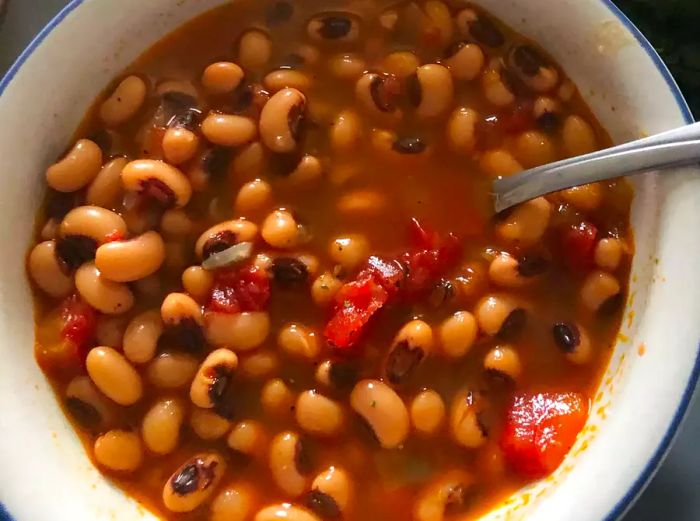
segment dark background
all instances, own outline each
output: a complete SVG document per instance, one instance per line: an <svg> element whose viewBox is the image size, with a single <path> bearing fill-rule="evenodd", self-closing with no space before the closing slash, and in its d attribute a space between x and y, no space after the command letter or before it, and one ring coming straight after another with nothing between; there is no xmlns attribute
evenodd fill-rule
<svg viewBox="0 0 700 521"><path fill-rule="evenodd" d="M700 0L617 0L617 4L626 12L647 36L662 55L679 83L696 116L700 116ZM688 417L672 450L647 489L626 517L624 521L696 521L700 520L700 427L700 406L696 403L689 413ZM68 0L10 0L5 16L0 15L0 76L6 70L35 34L66 4ZM626 465L623 460L610 465Z"/></svg>

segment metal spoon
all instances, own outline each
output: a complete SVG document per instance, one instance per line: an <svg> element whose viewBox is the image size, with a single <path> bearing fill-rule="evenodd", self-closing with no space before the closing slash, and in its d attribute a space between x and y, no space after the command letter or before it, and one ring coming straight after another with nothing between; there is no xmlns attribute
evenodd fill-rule
<svg viewBox="0 0 700 521"><path fill-rule="evenodd" d="M493 182L493 195L495 212L499 212L522 202L553 192L594 182L647 172L652 170L691 165L700 162L700 122L603 150L530 169L511 176L498 179Z"/></svg>

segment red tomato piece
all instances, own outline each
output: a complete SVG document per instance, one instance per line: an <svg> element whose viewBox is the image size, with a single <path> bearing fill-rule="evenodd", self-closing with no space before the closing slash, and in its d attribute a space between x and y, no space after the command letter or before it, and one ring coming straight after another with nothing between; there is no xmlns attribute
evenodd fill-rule
<svg viewBox="0 0 700 521"><path fill-rule="evenodd" d="M505 430L502 435L501 444L506 459L512 468L522 475L532 479L541 478L551 473L559 466L574 443L588 416L588 401L581 393L520 393L515 395L509 408Z"/></svg>
<svg viewBox="0 0 700 521"><path fill-rule="evenodd" d="M116 230L105 236L104 242L109 242L118 241L124 239L124 234L119 231Z"/></svg>
<svg viewBox="0 0 700 521"><path fill-rule="evenodd" d="M95 334L97 314L93 308L82 300L79 296L74 295L63 301L61 308L61 315L64 324L61 332L61 336L69 340L77 346L80 351L85 351L86 347Z"/></svg>
<svg viewBox="0 0 700 521"><path fill-rule="evenodd" d="M213 311L232 314L244 311L260 311L266 309L270 296L270 283L269 276L265 271L254 266L249 266L244 268L232 270L220 270L216 276L216 281L211 294L208 308Z"/></svg>
<svg viewBox="0 0 700 521"><path fill-rule="evenodd" d="M422 296L451 268L458 262L461 250L459 241L455 235L449 234L439 247L403 254L402 261L407 271L406 280L403 290L406 297L411 298L418 298Z"/></svg>
<svg viewBox="0 0 700 521"><path fill-rule="evenodd" d="M567 265L572 271L579 272L583 272L588 270L593 266L595 245L598 232L597 228L591 223L584 221L576 225L572 226L564 231L562 238L562 247L564 259Z"/></svg>
<svg viewBox="0 0 700 521"><path fill-rule="evenodd" d="M387 291L389 298L393 297L397 294L401 287L405 276L402 265L398 261L392 260L386 260L376 256L372 256L368 259L366 271L370 273L375 282ZM360 280L364 275L364 271L358 277Z"/></svg>
<svg viewBox="0 0 700 521"><path fill-rule="evenodd" d="M388 299L388 292L375 281L369 272L365 271L358 280L345 284L339 291L336 297L336 307L332 317L326 326L324 334L329 344L342 354L357 354L355 350L351 350L357 343L373 315L384 306Z"/></svg>
<svg viewBox="0 0 700 521"><path fill-rule="evenodd" d="M416 218L411 218L409 225L409 239L413 247L417 249L430 249L435 248L439 240L437 232L425 226Z"/></svg>

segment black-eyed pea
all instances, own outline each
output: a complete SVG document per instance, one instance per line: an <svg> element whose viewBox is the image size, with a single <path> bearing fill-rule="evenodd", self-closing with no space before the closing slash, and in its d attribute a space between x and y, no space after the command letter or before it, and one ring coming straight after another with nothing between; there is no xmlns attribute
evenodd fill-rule
<svg viewBox="0 0 700 521"><path fill-rule="evenodd" d="M137 76L131 75L120 82L110 96L101 105L99 111L100 118L107 126L114 127L122 124L133 118L143 105L146 98L147 90L147 86L144 80Z"/></svg>
<svg viewBox="0 0 700 521"><path fill-rule="evenodd" d="M422 320L412 320L404 325L399 331L394 338L385 363L385 373L388 381L393 385L400 385L410 378L416 369L431 353L433 345L433 335L432 328Z"/></svg>
<svg viewBox="0 0 700 521"><path fill-rule="evenodd" d="M261 390L260 398L260 402L266 414L272 417L289 417L294 405L295 397L294 393L282 379L278 378L274 378L266 382Z"/></svg>
<svg viewBox="0 0 700 521"><path fill-rule="evenodd" d="M422 24L421 25L422 41L441 48L448 44L452 37L454 31L452 14L446 4L439 0L428 0L422 5L423 17L421 17Z"/></svg>
<svg viewBox="0 0 700 521"><path fill-rule="evenodd" d="M459 41L448 48L442 60L442 64L446 65L455 79L461 81L470 81L478 77L484 65L485 59L484 54L480 47L476 44L463 41Z"/></svg>
<svg viewBox="0 0 700 521"><path fill-rule="evenodd" d="M102 164L102 151L96 143L88 139L80 139L63 158L49 167L46 171L47 182L50 187L60 192L74 192L86 186L93 181L100 171Z"/></svg>
<svg viewBox="0 0 700 521"><path fill-rule="evenodd" d="M339 433L343 427L345 420L345 414L343 408L336 402L313 390L308 390L299 394L296 401L295 412L296 420L302 430L312 435L322 437L331 437Z"/></svg>
<svg viewBox="0 0 700 521"><path fill-rule="evenodd" d="M549 224L552 211L552 205L543 197L539 197L517 206L508 214L496 224L496 235L506 242L521 247L528 247L537 243L543 236Z"/></svg>
<svg viewBox="0 0 700 521"><path fill-rule="evenodd" d="M301 253L296 256L296 260L300 262L305 268L307 276L303 280L305 283L309 277L315 276L318 272L320 266L320 262L318 258L314 255L310 253Z"/></svg>
<svg viewBox="0 0 700 521"><path fill-rule="evenodd" d="M195 352L201 350L205 344L205 340L203 331L204 323L204 319L201 306L191 297L185 293L169 293L164 299L161 305L161 317L164 324L171 335L179 342L181 347Z"/></svg>
<svg viewBox="0 0 700 521"><path fill-rule="evenodd" d="M384 72L403 80L415 73L416 69L420 66L420 62L415 53L408 51L398 51L389 54L382 60L381 68Z"/></svg>
<svg viewBox="0 0 700 521"><path fill-rule="evenodd" d="M581 117L576 115L569 115L564 121L561 131L563 146L566 155L570 157L587 154L593 152L598 149L597 137L593 128L588 122Z"/></svg>
<svg viewBox="0 0 700 521"><path fill-rule="evenodd" d="M407 86L410 102L416 109L417 116L422 119L434 118L441 115L447 111L453 100L454 90L452 76L447 68L438 64L429 64L418 67L414 74L407 78Z"/></svg>
<svg viewBox="0 0 700 521"><path fill-rule="evenodd" d="M210 113L203 121L201 125L201 131L208 141L216 145L228 147L237 147L252 142L257 136L257 126L254 120L243 116L228 114L214 113Z"/></svg>
<svg viewBox="0 0 700 521"><path fill-rule="evenodd" d="M263 108L260 116L259 127L261 139L267 148L276 153L286 153L293 152L297 147L306 110L306 96L298 90L293 88L284 88L273 95Z"/></svg>
<svg viewBox="0 0 700 521"><path fill-rule="evenodd" d="M128 163L123 169L121 175L123 186L126 191L139 193L155 200L166 207L183 207L188 203L192 194L192 187L188 178L177 168L162 161L149 159L139 159Z"/></svg>
<svg viewBox="0 0 700 521"><path fill-rule="evenodd" d="M314 477L311 486L311 491L307 494L305 502L306 506L321 517L325 519L335 519L341 517L343 512L348 508L352 494L352 485L351 480L347 472L340 467L336 466L331 466Z"/></svg>
<svg viewBox="0 0 700 521"><path fill-rule="evenodd" d="M342 53L331 56L328 60L327 65L329 73L334 77L341 80L350 81L356 81L367 69L367 65L364 59L356 54L350 53Z"/></svg>
<svg viewBox="0 0 700 521"><path fill-rule="evenodd" d="M603 305L620 294L621 290L620 284L614 276L604 271L593 271L586 276L580 289L580 299L585 308L591 311L599 311Z"/></svg>
<svg viewBox="0 0 700 521"><path fill-rule="evenodd" d="M409 408L412 425L420 434L427 435L433 435L441 429L445 419L445 405L441 396L435 391L431 389L427 389L422 391L413 398Z"/></svg>
<svg viewBox="0 0 700 521"><path fill-rule="evenodd" d="M294 88L301 92L307 92L310 88L312 84L311 78L306 74L297 70L286 68L281 68L268 73L263 79L263 84L267 91L273 94L285 88Z"/></svg>
<svg viewBox="0 0 700 521"><path fill-rule="evenodd" d="M379 443L383 448L390 449L399 447L407 438L409 431L409 413L404 403L398 394L389 386L378 380L362 380L356 384L350 395L350 403L353 410L365 420L372 430Z"/></svg>
<svg viewBox="0 0 700 521"><path fill-rule="evenodd" d="M548 268L548 263L543 257L536 255L525 255L517 258L506 252L501 252L493 258L489 266L489 277L492 282L500 287L509 288L520 288L528 285L538 276L543 274Z"/></svg>
<svg viewBox="0 0 700 521"><path fill-rule="evenodd" d="M522 372L522 365L517 351L510 345L497 345L486 353L483 364L486 373L502 379L508 380L513 382L517 381Z"/></svg>
<svg viewBox="0 0 700 521"><path fill-rule="evenodd" d="M187 212L181 209L168 209L163 212L160 224L160 229L163 234L168 237L184 237L189 235L195 230L195 224L190 217Z"/></svg>
<svg viewBox="0 0 700 521"><path fill-rule="evenodd" d="M118 404L126 406L132 405L141 399L143 392L143 387L140 375L121 353L110 347L100 346L90 350L86 359L87 372L93 382L102 393Z"/></svg>
<svg viewBox="0 0 700 521"><path fill-rule="evenodd" d="M253 521L321 521L321 519L311 512L304 508L290 503L280 503L271 505L264 508L257 512Z"/></svg>
<svg viewBox="0 0 700 521"><path fill-rule="evenodd" d="M513 148L515 156L519 163L528 168L531 168L553 162L557 159L557 153L554 145L552 141L545 133L535 130L530 130L524 132L517 136L513 144Z"/></svg>
<svg viewBox="0 0 700 521"><path fill-rule="evenodd" d="M516 98L509 83L506 80L502 73L500 62L495 62L492 60L487 66L481 77L481 85L482 91L487 101L498 108L502 108L510 106L514 104Z"/></svg>
<svg viewBox="0 0 700 521"><path fill-rule="evenodd" d="M238 365L238 358L235 353L227 349L220 348L212 351L202 363L197 372L190 387L190 400L198 407L205 409L214 409L219 410L226 407L227 394Z"/></svg>
<svg viewBox="0 0 700 521"><path fill-rule="evenodd" d="M559 322L553 325L552 330L553 339L558 348L562 350L568 360L577 365L585 364L591 361L593 353L592 347L588 333L583 327L572 322Z"/></svg>
<svg viewBox="0 0 700 521"><path fill-rule="evenodd" d="M217 487L226 469L226 463L219 453L210 452L198 454L190 458L169 477L164 487L162 497L165 507L172 512L182 513L192 511L205 502Z"/></svg>
<svg viewBox="0 0 700 521"><path fill-rule="evenodd" d="M482 171L493 178L510 176L523 170L523 167L510 152L504 149L492 149L486 151L482 154L479 162L479 166Z"/></svg>
<svg viewBox="0 0 700 521"><path fill-rule="evenodd" d="M238 50L238 62L243 69L252 70L258 70L264 67L270 60L272 52L272 43L268 34L259 30L253 29L245 32L240 39Z"/></svg>
<svg viewBox="0 0 700 521"><path fill-rule="evenodd" d="M212 345L218 347L227 347L235 351L249 351L261 345L268 336L270 328L270 318L267 312L259 311L255 312L245 312L234 314L215 312L207 312L204 317L204 330L207 341Z"/></svg>
<svg viewBox="0 0 700 521"><path fill-rule="evenodd" d="M126 240L112 241L104 244L97 248L95 260L95 265L103 277L116 282L132 282L149 276L159 270L165 258L165 246L160 234L154 231L149 231L137 237Z"/></svg>
<svg viewBox="0 0 700 521"><path fill-rule="evenodd" d="M318 157L310 154L304 154L297 165L285 179L287 184L298 187L306 187L321 179L323 172L323 165Z"/></svg>
<svg viewBox="0 0 700 521"><path fill-rule="evenodd" d="M146 380L157 389L172 390L188 387L192 381L198 369L199 365L196 359L191 355L175 351L171 352L165 351L156 356L148 365L145 374Z"/></svg>
<svg viewBox="0 0 700 521"><path fill-rule="evenodd" d="M296 246L298 242L299 228L298 223L290 211L283 209L279 209L272 212L266 217L261 226L261 234L266 243L275 248L286 249Z"/></svg>
<svg viewBox="0 0 700 521"><path fill-rule="evenodd" d="M241 186L236 196L234 204L234 208L237 213L242 215L253 214L267 209L272 203L272 189L269 183L261 179L256 179Z"/></svg>
<svg viewBox="0 0 700 521"><path fill-rule="evenodd" d="M310 20L307 25L307 34L312 40L317 42L340 43L352 43L358 39L360 30L359 21L352 15L348 13L332 12L334 13L325 13L317 15Z"/></svg>
<svg viewBox="0 0 700 521"><path fill-rule="evenodd" d="M163 331L163 325L159 310L148 310L137 315L130 321L124 333L123 340L123 350L124 354L129 361L140 364L148 362L155 356L159 339Z"/></svg>
<svg viewBox="0 0 700 521"><path fill-rule="evenodd" d="M571 80L565 79L559 86L557 90L557 96L561 101L565 102L569 102L577 92L577 89L574 83Z"/></svg>
<svg viewBox="0 0 700 521"><path fill-rule="evenodd" d="M87 188L85 196L86 204L106 208L114 208L120 203L123 192L123 188L121 178L121 171L128 162L126 158L122 157L118 157L109 161L101 168Z"/></svg>
<svg viewBox="0 0 700 521"><path fill-rule="evenodd" d="M562 199L577 209L584 212L591 212L599 208L603 200L603 188L601 184L597 183L591 183L584 185L578 186L567 189L560 192Z"/></svg>
<svg viewBox="0 0 700 521"><path fill-rule="evenodd" d="M413 509L413 521L443 521L451 512L458 511L468 500L469 490L474 482L474 477L466 471L461 469L447 471L422 490L419 494Z"/></svg>
<svg viewBox="0 0 700 521"><path fill-rule="evenodd" d="M188 161L193 158L197 151L199 146L199 137L192 131L184 127L170 127L164 133L161 146L165 160L172 165L179 165Z"/></svg>
<svg viewBox="0 0 700 521"><path fill-rule="evenodd" d="M222 61L213 63L206 67L202 74L201 81L203 87L208 93L217 95L226 94L234 91L242 81L244 76L244 71L236 64L232 62Z"/></svg>
<svg viewBox="0 0 700 521"><path fill-rule="evenodd" d="M358 114L353 109L346 109L339 113L332 125L330 133L330 142L333 151L338 154L346 154L356 152L363 136L363 130L362 123Z"/></svg>
<svg viewBox="0 0 700 521"><path fill-rule="evenodd" d="M242 218L228 221L225 221L213 226L202 233L195 244L195 252L198 258L205 260L215 253L217 253L229 248L234 245L243 242L251 242L257 237L258 231L258 227L252 222Z"/></svg>
<svg viewBox="0 0 700 521"><path fill-rule="evenodd" d="M505 38L503 34L490 18L482 13L477 12L472 8L466 8L459 12L456 18L456 25L462 34L479 43L488 47L497 48L505 43Z"/></svg>
<svg viewBox="0 0 700 521"><path fill-rule="evenodd" d="M186 292L199 303L205 303L209 297L214 284L214 276L211 271L206 270L199 266L192 266L183 271L181 283Z"/></svg>
<svg viewBox="0 0 700 521"><path fill-rule="evenodd" d="M144 416L141 426L141 434L144 444L148 450L155 454L162 455L172 453L177 447L179 442L180 430L184 420L185 412L185 407L182 402L177 399L160 399L154 403Z"/></svg>
<svg viewBox="0 0 700 521"><path fill-rule="evenodd" d="M349 234L344 236L338 237L331 241L329 249L329 255L331 260L339 265L344 269L350 271L357 267L368 258L370 251L370 243L364 235L356 234Z"/></svg>
<svg viewBox="0 0 700 521"><path fill-rule="evenodd" d="M354 386L358 378L357 369L350 364L346 362L339 361L325 360L317 366L315 377L316 381L325 387L337 390L349 390Z"/></svg>
<svg viewBox="0 0 700 521"><path fill-rule="evenodd" d="M546 96L540 96L535 101L533 105L533 115L536 121L537 125L541 130L550 134L558 130L561 122L561 103L554 98Z"/></svg>
<svg viewBox="0 0 700 521"><path fill-rule="evenodd" d="M296 46L293 53L295 57L299 57L303 61L303 65L310 66L314 66L318 64L321 58L321 53L318 47L311 44L304 43Z"/></svg>
<svg viewBox="0 0 700 521"><path fill-rule="evenodd" d="M234 451L252 458L262 458L266 454L269 444L269 436L264 426L261 422L254 420L242 420L235 424L231 430L227 438L227 445Z"/></svg>
<svg viewBox="0 0 700 521"><path fill-rule="evenodd" d="M370 144L379 159L393 163L395 167L399 167L405 164L410 165L414 165L418 162L426 159L431 156L433 149L424 139L418 136L399 136L394 132L388 130L374 128L370 137Z"/></svg>
<svg viewBox="0 0 700 521"><path fill-rule="evenodd" d="M123 238L127 232L126 222L116 213L101 207L93 206L80 206L68 212L64 217L59 226L59 238L56 244L56 251L59 257L69 270L77 268L85 261L94 257L97 247L106 242Z"/></svg>
<svg viewBox="0 0 700 521"><path fill-rule="evenodd" d="M355 91L358 104L364 109L367 114L386 122L395 122L400 119L402 115L398 105L398 100L401 90L401 84L399 79L394 74L366 72L357 80Z"/></svg>
<svg viewBox="0 0 700 521"><path fill-rule="evenodd" d="M239 373L242 378L253 379L265 379L269 378L276 373L280 366L280 361L279 356L276 351L265 349L260 349L239 359Z"/></svg>
<svg viewBox="0 0 700 521"><path fill-rule="evenodd" d="M120 314L125 313L131 309L134 303L134 295L127 285L120 283L114 282L104 277L96 267L94 262L89 262L82 265L75 273L75 286L82 298L89 304L96 309L106 314Z"/></svg>
<svg viewBox="0 0 700 521"><path fill-rule="evenodd" d="M56 298L64 297L68 295L73 291L74 285L73 277L65 273L64 268L57 255L55 240L40 242L31 250L28 260L28 266L29 274L40 289L50 296Z"/></svg>
<svg viewBox="0 0 700 521"><path fill-rule="evenodd" d="M337 210L343 214L361 216L373 216L382 212L387 206L387 197L381 192L369 189L358 189L342 194L339 198L337 204Z"/></svg>
<svg viewBox="0 0 700 521"><path fill-rule="evenodd" d="M232 425L231 421L212 410L196 407L192 409L189 420L189 424L193 432L201 439L209 441L217 440L223 438L229 431Z"/></svg>
<svg viewBox="0 0 700 521"><path fill-rule="evenodd" d="M555 67L551 65L539 50L528 44L514 46L509 52L506 59L509 69L527 86L534 91L543 93L553 90L557 85L559 81L559 75Z"/></svg>
<svg viewBox="0 0 700 521"><path fill-rule="evenodd" d="M476 143L476 126L479 119L479 115L475 110L465 107L457 107L448 120L446 132L449 146L454 152L462 154L470 154L474 150Z"/></svg>
<svg viewBox="0 0 700 521"><path fill-rule="evenodd" d="M224 487L211 502L209 521L245 521L250 519L254 507L257 502L257 494L255 490L251 485L241 482L237 482Z"/></svg>
<svg viewBox="0 0 700 521"><path fill-rule="evenodd" d="M482 406L482 399L477 393L470 391L462 391L457 394L453 400L450 412L449 424L451 434L455 442L464 447L472 449L482 446L487 441L487 433L480 419L480 414Z"/></svg>
<svg viewBox="0 0 700 521"><path fill-rule="evenodd" d="M128 324L128 317L121 315L100 315L97 319L95 333L96 344L117 348L122 347L124 333Z"/></svg>
<svg viewBox="0 0 700 521"><path fill-rule="evenodd" d="M277 338L278 346L289 355L299 358L310 360L316 359L320 353L321 349L321 344L315 332L300 324L296 323L290 323L281 328Z"/></svg>
<svg viewBox="0 0 700 521"><path fill-rule="evenodd" d="M276 485L286 494L291 497L298 497L306 491L310 482L309 474L312 469L307 447L303 439L293 431L285 431L275 436L270 443L269 450L269 467Z"/></svg>
<svg viewBox="0 0 700 521"><path fill-rule="evenodd" d="M314 256L310 254L301 254L296 256L280 256L273 259L269 259L269 263L265 263L262 268L267 270L272 276L274 283L283 288L288 288L304 286L308 280L310 275L318 269L318 259Z"/></svg>
<svg viewBox="0 0 700 521"><path fill-rule="evenodd" d="M450 358L461 358L470 350L476 339L478 331L478 327L475 319L473 315L467 311L457 311L450 317L444 320L440 326L438 334L439 334L441 353Z"/></svg>
<svg viewBox="0 0 700 521"><path fill-rule="evenodd" d="M317 277L312 284L311 289L312 298L315 304L321 307L328 307L333 301L336 294L343 284L341 280L336 277L333 273L327 271Z"/></svg>
<svg viewBox="0 0 700 521"><path fill-rule="evenodd" d="M141 465L143 458L143 450L141 441L137 433L121 430L110 430L96 439L94 445L93 450L95 459L100 466L110 471L121 473L128 473L137 470Z"/></svg>
<svg viewBox="0 0 700 521"><path fill-rule="evenodd" d="M477 303L474 314L480 330L485 334L489 336L495 336L507 340L516 337L522 330L525 326L527 321L527 311L519 305L518 301L509 295L501 294L489 294L484 297Z"/></svg>
<svg viewBox="0 0 700 521"><path fill-rule="evenodd" d="M605 270L613 272L619 267L624 251L624 247L622 242L620 239L613 237L609 237L598 240L594 250L594 260L597 266Z"/></svg>
<svg viewBox="0 0 700 521"><path fill-rule="evenodd" d="M80 375L72 379L66 388L64 403L67 410L80 425L94 432L103 432L105 428L113 424L117 416L117 407L99 391L88 376Z"/></svg>

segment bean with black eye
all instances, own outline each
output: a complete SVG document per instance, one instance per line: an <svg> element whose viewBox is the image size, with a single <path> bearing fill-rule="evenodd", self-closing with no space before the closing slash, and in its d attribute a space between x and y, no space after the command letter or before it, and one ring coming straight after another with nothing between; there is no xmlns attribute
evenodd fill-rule
<svg viewBox="0 0 700 521"><path fill-rule="evenodd" d="M368 114L380 119L390 121L395 121L401 118L401 112L397 105L401 87L398 78L392 74L367 72L358 79L356 85L355 92L358 103L363 107Z"/></svg>
<svg viewBox="0 0 700 521"><path fill-rule="evenodd" d="M333 519L341 517L343 511L348 507L352 494L352 485L351 480L347 472L340 467L332 466L317 475L314 479L311 485L311 491L307 494L305 502L307 507L316 513L324 519Z"/></svg>
<svg viewBox="0 0 700 521"><path fill-rule="evenodd" d="M264 508L257 512L253 521L320 521L320 518L308 510L299 506L289 503L272 504Z"/></svg>
<svg viewBox="0 0 700 521"><path fill-rule="evenodd" d="M533 105L533 115L539 128L546 133L551 134L557 131L561 125L561 105L559 101L553 98L545 96L540 96L535 101Z"/></svg>
<svg viewBox="0 0 700 521"><path fill-rule="evenodd" d="M252 242L257 236L258 232L258 228L253 222L243 219L234 219L236 220L225 221L213 226L202 233L195 243L195 252L198 258L205 260L213 254L227 249L236 244L243 242Z"/></svg>
<svg viewBox="0 0 700 521"><path fill-rule="evenodd" d="M397 136L394 132L387 130L374 128L372 131L370 142L373 149L381 158L394 163L412 163L426 159L432 155L433 148L420 137L406 136Z"/></svg>
<svg viewBox="0 0 700 521"><path fill-rule="evenodd" d="M420 320L413 320L402 327L393 340L385 365L385 373L388 381L394 385L404 383L431 352L433 344L433 337L432 328L426 323Z"/></svg>
<svg viewBox="0 0 700 521"><path fill-rule="evenodd" d="M306 444L299 435L291 431L285 431L274 437L270 444L269 451L269 466L275 483L282 491L292 497L297 497L304 493L310 482L308 475L312 469L312 465Z"/></svg>
<svg viewBox="0 0 700 521"><path fill-rule="evenodd" d="M458 13L456 20L457 26L463 35L468 37L479 43L492 48L497 48L501 46L505 43L505 37L498 27L494 24L492 20L485 15L470 8L467 8Z"/></svg>
<svg viewBox="0 0 700 521"><path fill-rule="evenodd" d="M512 83L503 69L501 62L493 58L486 67L481 77L481 85L484 96L491 104L499 108L503 108L511 106L515 103L516 97Z"/></svg>
<svg viewBox="0 0 700 521"><path fill-rule="evenodd" d="M522 365L517 351L511 345L497 345L485 355L483 365L487 374L516 383L522 371Z"/></svg>
<svg viewBox="0 0 700 521"><path fill-rule="evenodd" d="M447 68L438 64L428 64L420 67L416 70L415 74L407 78L407 85L409 100L416 109L417 116L424 119L433 118L441 115L448 109L452 102L454 91L452 76Z"/></svg>
<svg viewBox="0 0 700 521"><path fill-rule="evenodd" d="M466 503L468 490L474 485L474 477L462 469L448 471L422 490L414 506L412 518L416 521L442 521L447 516L456 512Z"/></svg>
<svg viewBox="0 0 700 521"><path fill-rule="evenodd" d="M203 329L204 321L201 307L192 297L183 293L170 293L164 299L161 306L161 317L166 329L164 333L167 339L176 345L191 351L198 352L204 347L205 341Z"/></svg>
<svg viewBox="0 0 700 521"><path fill-rule="evenodd" d="M306 98L302 92L293 88L286 88L275 93L265 105L261 111L259 126L261 138L266 147L277 153L288 153L294 151L298 146L301 135L301 127L305 117L306 105Z"/></svg>
<svg viewBox="0 0 700 521"><path fill-rule="evenodd" d="M225 405L225 399L238 364L238 359L235 353L227 349L217 349L209 354L200 367L190 387L190 398L195 405L204 409L219 409Z"/></svg>
<svg viewBox="0 0 700 521"><path fill-rule="evenodd" d="M460 41L449 47L444 56L441 62L449 69L453 77L457 80L466 81L470 81L478 77L484 65L485 60L484 53L478 45L464 41Z"/></svg>
<svg viewBox="0 0 700 521"><path fill-rule="evenodd" d="M216 488L226 470L226 464L222 456L214 452L198 454L190 458L169 477L163 489L162 497L165 507L172 512L183 513L192 511L206 501Z"/></svg>
<svg viewBox="0 0 700 521"><path fill-rule="evenodd" d="M621 286L617 279L612 275L603 271L594 271L589 274L585 278L580 289L580 299L585 308L591 311L599 311L605 308L605 305L621 294Z"/></svg>
<svg viewBox="0 0 700 521"><path fill-rule="evenodd" d="M573 322L558 322L553 325L552 330L552 334L557 347L562 350L568 360L577 365L589 363L593 354L593 350L588 333L583 327Z"/></svg>
<svg viewBox="0 0 700 521"><path fill-rule="evenodd" d="M69 268L75 268L80 262L93 258L97 247L102 244L111 241L124 238L127 231L126 224L121 216L107 209L95 206L80 206L67 213L61 222L59 228L59 239L56 246L56 250L60 258L67 263ZM76 256L81 258L72 263L72 258Z"/></svg>
<svg viewBox="0 0 700 521"><path fill-rule="evenodd" d="M549 225L552 212L552 205L547 199L540 197L517 206L508 214L496 224L496 234L503 240L514 245L522 247L526 247L534 245L541 239Z"/></svg>
<svg viewBox="0 0 700 521"><path fill-rule="evenodd" d="M483 406L483 399L478 393L471 391L464 391L457 394L452 403L449 422L451 433L453 438L456 442L464 447L472 449L482 446L487 441L487 433L480 417Z"/></svg>
<svg viewBox="0 0 700 521"><path fill-rule="evenodd" d="M347 390L352 388L358 379L358 371L353 365L347 362L329 360L325 360L317 366L315 375L316 381L327 387L339 390Z"/></svg>
<svg viewBox="0 0 700 521"><path fill-rule="evenodd" d="M321 42L352 43L358 39L360 30L358 21L354 16L344 13L325 13L316 16L310 20L307 26L307 33L312 40Z"/></svg>
<svg viewBox="0 0 700 521"><path fill-rule="evenodd" d="M309 273L307 266L300 260L294 257L278 257L273 260L271 268L273 279L276 283L283 287L292 287L304 284L308 281Z"/></svg>
<svg viewBox="0 0 700 521"><path fill-rule="evenodd" d="M388 385L378 380L362 380L355 385L350 395L350 403L353 410L365 420L372 430L377 440L383 448L392 449L400 446L405 440L408 435L410 426L408 411L400 396Z"/></svg>
<svg viewBox="0 0 700 521"><path fill-rule="evenodd" d="M55 298L67 296L71 293L74 287L73 277L65 273L65 266L63 262L59 260L56 249L56 242L52 240L39 243L32 250L29 256L27 265L29 273L32 278L42 291Z"/></svg>
<svg viewBox="0 0 700 521"><path fill-rule="evenodd" d="M484 297L480 300L475 309L475 314L480 330L487 335L492 336L497 336L502 339L508 339L513 338L521 332L525 325L527 318L527 314L524 308L520 307L517 301L511 296L500 294L492 294Z"/></svg>
<svg viewBox="0 0 700 521"><path fill-rule="evenodd" d="M489 277L493 283L502 287L509 288L517 288L525 286L531 283L537 277L545 273L548 267L548 262L543 258L535 254L527 255L517 258L505 252L503 252L494 257L489 267Z"/></svg>
<svg viewBox="0 0 700 521"><path fill-rule="evenodd" d="M112 425L117 420L117 406L104 395L100 391L87 375L80 375L72 379L66 388L64 402L67 410L82 426L95 432L103 432L105 427Z"/></svg>
<svg viewBox="0 0 700 521"><path fill-rule="evenodd" d="M555 88L559 81L559 75L555 67L551 65L541 52L530 45L525 44L513 47L509 52L506 59L509 69L513 71L522 82L529 87L537 92L547 92Z"/></svg>
<svg viewBox="0 0 700 521"><path fill-rule="evenodd" d="M188 179L179 169L162 161L147 159L142 159L129 162L123 169L121 175L124 190L138 193L155 200L166 207L183 207L188 203L192 193L192 188Z"/></svg>

